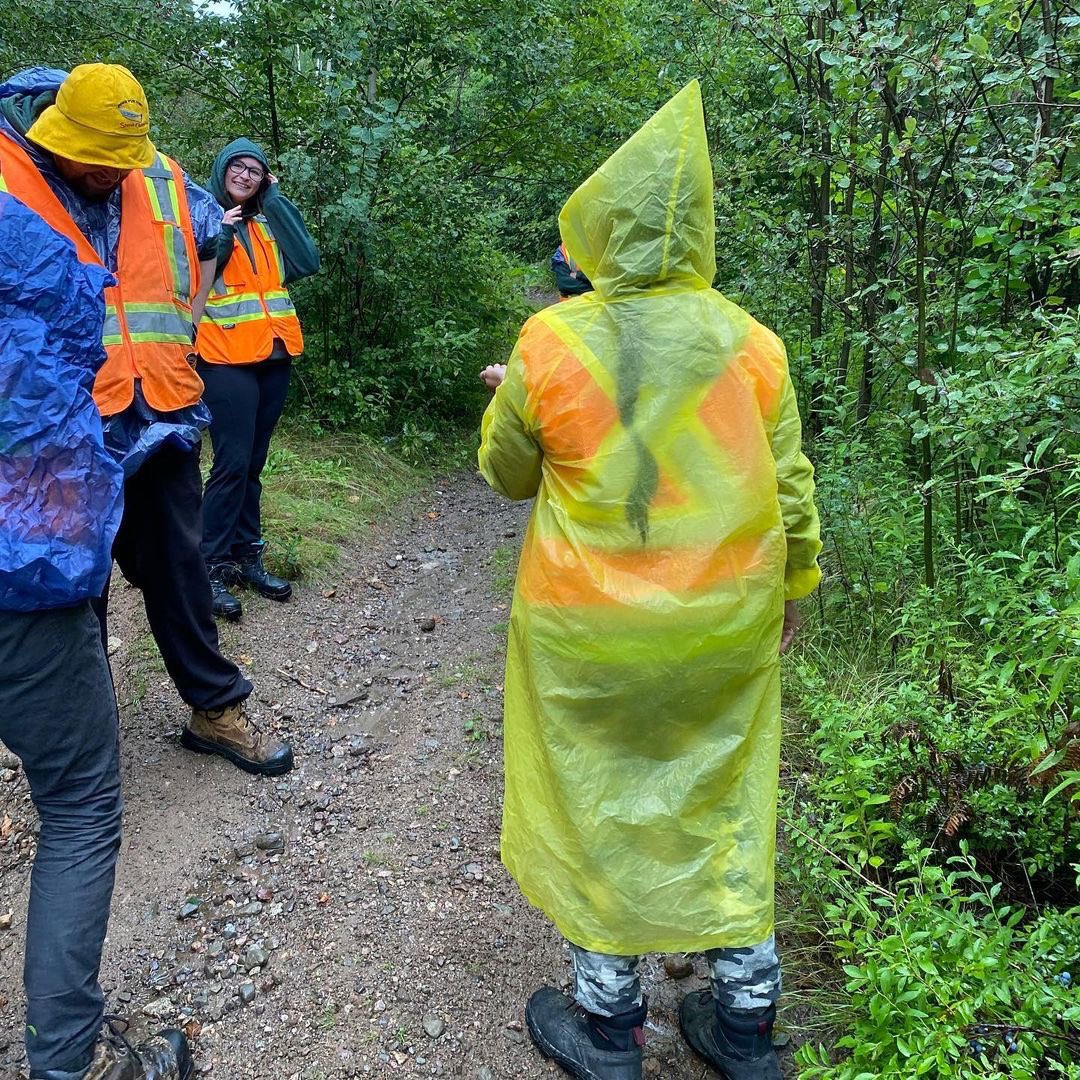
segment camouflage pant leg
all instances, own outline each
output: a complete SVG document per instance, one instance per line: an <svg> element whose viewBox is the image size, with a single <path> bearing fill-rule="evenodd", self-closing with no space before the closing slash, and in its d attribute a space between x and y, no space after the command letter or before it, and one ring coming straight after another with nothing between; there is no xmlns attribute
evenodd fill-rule
<svg viewBox="0 0 1080 1080"><path fill-rule="evenodd" d="M781 969L775 946L775 937L771 935L766 941L754 947L713 949L706 953L710 968L710 981L714 996L720 1004L732 1009L750 1009L763 1008L775 1003L781 994Z"/></svg>
<svg viewBox="0 0 1080 1080"><path fill-rule="evenodd" d="M611 1016L630 1011L640 1006L643 999L639 976L637 972L639 957L614 955L588 951L570 943L570 949L573 961L575 1001L590 1012L602 1016Z"/></svg>

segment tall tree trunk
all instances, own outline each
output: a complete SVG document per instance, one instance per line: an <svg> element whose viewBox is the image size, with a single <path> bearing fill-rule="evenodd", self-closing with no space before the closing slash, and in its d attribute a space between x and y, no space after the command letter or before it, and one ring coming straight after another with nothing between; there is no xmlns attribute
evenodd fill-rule
<svg viewBox="0 0 1080 1080"><path fill-rule="evenodd" d="M819 132L819 150L822 167L820 178L811 185L811 237L809 254L810 286L809 330L811 363L811 394L806 424L812 434L821 430L822 393L824 382L825 360L823 344L825 303L827 292L830 251L830 225L832 198L831 156L832 148L828 112L831 95L826 78L825 66L817 55L809 60L807 86L817 100L817 121ZM818 40L824 41L827 25L827 14L823 13L810 22Z"/></svg>
<svg viewBox="0 0 1080 1080"><path fill-rule="evenodd" d="M926 364L927 335L926 232L927 215L921 211L916 193L912 191L912 202L915 209L916 239L916 294L917 316L916 365L920 380L927 386L934 385L934 376ZM921 442L919 457L919 475L923 505L922 546L925 585L932 590L935 584L934 543L934 510L932 490L932 447L929 431L925 430ZM916 408L924 429L928 427L928 399L926 393L916 392Z"/></svg>
<svg viewBox="0 0 1080 1080"><path fill-rule="evenodd" d="M266 28L266 55L265 66L267 85L268 104L270 115L271 127L272 155L276 165L280 160L280 130L275 89L275 76L273 56L274 44L270 9L268 4L264 4L263 11Z"/></svg>
<svg viewBox="0 0 1080 1080"><path fill-rule="evenodd" d="M1042 141L1049 141L1052 133L1051 127L1053 111L1054 93L1054 78L1050 75L1045 75L1035 82L1036 97L1039 102L1037 121L1038 126L1035 139L1036 159L1039 155L1039 148ZM1042 31L1050 42L1055 39L1053 14L1051 0L1041 0Z"/></svg>
<svg viewBox="0 0 1080 1080"><path fill-rule="evenodd" d="M867 284L875 284L879 280L883 246L883 211L889 156L890 121L887 112L883 119L879 150L879 164L873 187L873 204L870 233L867 246ZM863 356L856 416L859 423L866 422L871 410L875 372L874 368L875 350L872 343L868 343ZM871 292L867 292L863 305L863 316L864 330L872 330L876 323L881 307L879 299Z"/></svg>
<svg viewBox="0 0 1080 1080"><path fill-rule="evenodd" d="M848 185L845 191L842 211L844 222L843 336L837 368L837 384L839 392L845 391L848 379L854 323L854 314L851 307L851 299L855 291L854 201L856 188L855 178L849 170L847 177ZM849 158L854 162L858 133L859 111L855 110L851 118L849 132Z"/></svg>

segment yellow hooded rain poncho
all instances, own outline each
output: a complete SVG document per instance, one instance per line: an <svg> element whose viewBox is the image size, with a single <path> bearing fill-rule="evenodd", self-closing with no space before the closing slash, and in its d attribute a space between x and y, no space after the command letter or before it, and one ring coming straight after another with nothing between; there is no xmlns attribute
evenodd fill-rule
<svg viewBox="0 0 1080 1080"><path fill-rule="evenodd" d="M808 595L818 583L818 527L811 466L801 452L798 411L780 339L710 287L715 273L712 173L697 82L681 91L572 195L559 217L563 241L597 290L539 312L526 323L483 424L480 470L495 489L513 499L536 497L517 575L505 685L505 799L501 855L527 898L550 916L567 939L586 949L622 955L758 944L772 932L775 821L780 733L779 647L784 600Z"/></svg>

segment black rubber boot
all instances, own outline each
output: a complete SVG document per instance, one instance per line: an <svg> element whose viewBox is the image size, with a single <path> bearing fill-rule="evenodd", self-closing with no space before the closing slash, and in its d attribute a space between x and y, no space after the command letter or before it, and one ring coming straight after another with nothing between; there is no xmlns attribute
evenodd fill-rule
<svg viewBox="0 0 1080 1080"><path fill-rule="evenodd" d="M212 595L212 615L231 621L238 621L242 615L242 606L240 600L229 591L229 586L235 583L238 576L236 564L228 562L208 564L208 569Z"/></svg>
<svg viewBox="0 0 1080 1080"><path fill-rule="evenodd" d="M759 1009L743 1010L730 1009L717 1003L710 990L687 995L680 1009L680 1028L691 1047L727 1080L782 1080L779 1064L772 1041L772 1032L776 1011L774 1005Z"/></svg>
<svg viewBox="0 0 1080 1080"><path fill-rule="evenodd" d="M291 596L292 588L291 583L268 572L262 564L262 545L261 544L237 556L240 581L264 597L279 601L287 600Z"/></svg>
<svg viewBox="0 0 1080 1080"><path fill-rule="evenodd" d="M647 1013L647 1003L632 1011L609 1018L591 1014L555 988L545 987L535 992L526 1005L526 1019L530 1035L542 1054L554 1060L578 1080L641 1080L644 1039L642 1029Z"/></svg>
<svg viewBox="0 0 1080 1080"><path fill-rule="evenodd" d="M95 1046L93 1058L88 1066L77 1071L53 1070L31 1072L31 1080L191 1080L194 1076L194 1065L184 1033L176 1029L165 1029L141 1044L133 1047L116 1028L107 1025L100 1042Z"/></svg>

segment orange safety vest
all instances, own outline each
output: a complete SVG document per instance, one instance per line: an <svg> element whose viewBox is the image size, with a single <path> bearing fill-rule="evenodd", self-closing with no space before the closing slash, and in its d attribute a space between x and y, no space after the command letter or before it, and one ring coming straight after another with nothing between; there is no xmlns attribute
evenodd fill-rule
<svg viewBox="0 0 1080 1080"><path fill-rule="evenodd" d="M103 417L124 411L134 398L134 379L141 378L144 396L151 408L166 412L194 405L201 399L203 384L187 357L192 353L191 300L198 286L199 263L180 166L159 153L150 168L132 171L121 184L121 223L116 275L120 284L105 291L106 309L103 341L108 356L95 381L94 398ZM74 243L81 262L101 264L100 259L22 147L6 136L0 136L0 189L9 192Z"/></svg>
<svg viewBox="0 0 1080 1080"><path fill-rule="evenodd" d="M231 257L212 287L198 331L197 350L203 361L221 364L245 364L263 360L271 354L275 337L282 341L290 356L300 356L304 346L301 328L292 300L284 284L284 264L279 247L263 214L247 220L254 262L241 242L235 244Z"/></svg>

